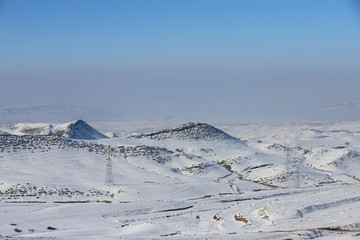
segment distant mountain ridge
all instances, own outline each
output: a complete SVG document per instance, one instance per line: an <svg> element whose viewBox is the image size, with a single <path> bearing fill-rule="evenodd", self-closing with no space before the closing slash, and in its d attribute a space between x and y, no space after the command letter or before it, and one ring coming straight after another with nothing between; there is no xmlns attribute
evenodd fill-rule
<svg viewBox="0 0 360 240"><path fill-rule="evenodd" d="M67 122L73 119L77 119L84 115L84 112L75 106L73 105L40 105L38 106L26 106L4 107L0 108L0 123L5 124L12 124L18 122Z"/></svg>
<svg viewBox="0 0 360 240"><path fill-rule="evenodd" d="M108 137L93 128L84 121L82 120L78 120L72 122L61 124L37 124L23 123L19 123L9 126L1 127L0 133L2 135L6 135L6 133L13 135L54 135L68 138L93 140L97 139L108 138ZM1 132L5 132L3 134Z"/></svg>
<svg viewBox="0 0 360 240"><path fill-rule="evenodd" d="M137 138L135 139L143 138L147 138L155 140L177 139L178 140L204 140L208 141L217 140L238 140L238 139L224 132L223 131L205 123L195 123L189 122L178 127L149 133L131 133L124 136L126 138Z"/></svg>
<svg viewBox="0 0 360 240"><path fill-rule="evenodd" d="M317 117L319 120L334 121L359 121L360 119L360 103L358 102L351 101L349 102L344 102L324 107L317 112Z"/></svg>
<svg viewBox="0 0 360 240"><path fill-rule="evenodd" d="M26 106L12 107L0 108L0 113L3 114L24 114L36 112L46 112L50 113L61 112L70 111L68 110L75 111L79 111L75 106L71 105L41 105L39 106Z"/></svg>

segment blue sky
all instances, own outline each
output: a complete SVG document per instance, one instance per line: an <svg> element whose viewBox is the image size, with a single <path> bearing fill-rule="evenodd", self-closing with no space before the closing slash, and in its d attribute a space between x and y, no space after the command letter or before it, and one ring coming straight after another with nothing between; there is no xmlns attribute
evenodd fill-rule
<svg viewBox="0 0 360 240"><path fill-rule="evenodd" d="M0 107L12 105L73 104L78 106L111 111L123 119L146 118L162 118L166 116L183 117L196 120L210 118L246 120L251 119L295 119L309 118L320 107L346 101L360 101L359 89L360 85L360 7L355 0L150 0L84 1L32 0L0 0Z"/></svg>

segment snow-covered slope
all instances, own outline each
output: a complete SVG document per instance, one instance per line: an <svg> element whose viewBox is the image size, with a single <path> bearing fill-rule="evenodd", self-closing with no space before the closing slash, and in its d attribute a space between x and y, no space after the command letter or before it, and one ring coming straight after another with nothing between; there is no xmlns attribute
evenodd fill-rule
<svg viewBox="0 0 360 240"><path fill-rule="evenodd" d="M106 132L102 134L104 134L104 135L110 138L118 138L119 136L114 132Z"/></svg>
<svg viewBox="0 0 360 240"><path fill-rule="evenodd" d="M0 130L0 135L10 135L10 134L4 131Z"/></svg>
<svg viewBox="0 0 360 240"><path fill-rule="evenodd" d="M107 138L107 136L106 136L95 129L82 120L77 120L77 121L65 124L59 125L55 125L53 129L53 133L56 135L61 136L77 139L98 139Z"/></svg>
<svg viewBox="0 0 360 240"><path fill-rule="evenodd" d="M237 139L222 131L212 126L205 123L193 123L189 122L191 123L184 124L178 127L169 129L162 130L157 132L145 133L131 133L126 135L125 138L146 138L156 140L165 140L169 139L184 140L203 140L207 141L220 140L237 140Z"/></svg>
<svg viewBox="0 0 360 240"><path fill-rule="evenodd" d="M23 123L19 123L9 126L0 127L0 129L13 135L55 135L69 138L78 139L85 139L92 140L96 139L107 138L106 136L90 126L85 121L81 120L75 121L63 124L37 124Z"/></svg>

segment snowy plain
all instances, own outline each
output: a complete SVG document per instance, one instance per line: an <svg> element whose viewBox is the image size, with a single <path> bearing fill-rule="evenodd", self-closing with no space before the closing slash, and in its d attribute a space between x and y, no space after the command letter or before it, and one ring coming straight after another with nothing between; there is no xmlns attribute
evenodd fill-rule
<svg viewBox="0 0 360 240"><path fill-rule="evenodd" d="M18 134L19 125L12 128L8 126L0 127L0 232L0 238L119 239L143 238L148 239L290 239L355 239L360 233L360 122L308 123L296 123L276 125L240 124L217 124L213 126L206 124L186 124L169 128L161 123L137 125L101 122L89 124L101 132L115 132L119 138L77 139L32 131L30 135ZM115 186L105 186L105 171L109 145ZM46 124L26 124L27 128L46 129ZM87 129L74 129L86 134L80 136L93 136L94 131ZM64 132L70 124L63 124Z"/></svg>

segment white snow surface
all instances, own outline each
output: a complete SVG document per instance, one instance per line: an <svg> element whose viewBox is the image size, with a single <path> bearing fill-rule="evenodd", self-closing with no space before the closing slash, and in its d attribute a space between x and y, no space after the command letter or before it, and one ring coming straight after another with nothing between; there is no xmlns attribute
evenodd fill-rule
<svg viewBox="0 0 360 240"><path fill-rule="evenodd" d="M34 124L19 124L4 128L11 136L0 135L0 238L71 239L239 239L350 239L360 235L360 123L356 122L339 123L296 123L279 125L219 124L214 127L208 124L193 124L147 133L132 134L122 138L86 140L71 139L69 134L48 134L68 128L69 124L58 125ZM114 186L104 186L107 158L111 158ZM286 166L287 147L290 155L289 170ZM31 128L32 134L24 134L27 130ZM140 129L126 129L127 133Z"/></svg>

